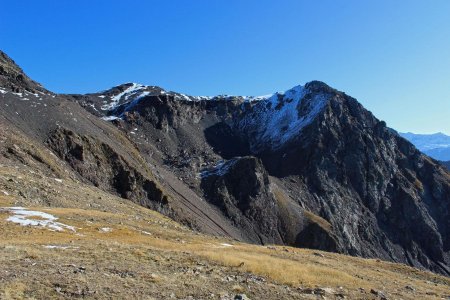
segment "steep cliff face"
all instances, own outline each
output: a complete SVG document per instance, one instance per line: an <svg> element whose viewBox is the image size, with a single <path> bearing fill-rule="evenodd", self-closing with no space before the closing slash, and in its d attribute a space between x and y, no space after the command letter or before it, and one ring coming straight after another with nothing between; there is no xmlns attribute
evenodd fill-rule
<svg viewBox="0 0 450 300"><path fill-rule="evenodd" d="M132 200L145 207L160 211L165 211L167 215L171 212L168 201L168 197L150 172L145 173L132 166L124 157L119 154L109 145L97 139L87 136L81 136L70 130L62 128L58 128L52 133L47 142L48 146L62 159L67 162L77 173L97 187L110 192L117 194L126 199Z"/></svg>
<svg viewBox="0 0 450 300"><path fill-rule="evenodd" d="M283 243L282 235L279 231L280 226L279 211L274 194L271 192L269 177L266 171L259 160L253 157L244 157L230 160L202 173L202 186L206 196L209 201L220 208L225 214L229 218L239 227L246 231L253 241L264 243L274 243L278 244Z"/></svg>
<svg viewBox="0 0 450 300"><path fill-rule="evenodd" d="M344 253L369 257L380 257L391 260L398 261L447 273L448 269L447 264L449 232L449 175L444 169L431 159L422 154L409 143L376 119L355 100L339 92L332 92L324 109L311 124L308 128L304 129L298 139L292 141L276 151L263 151L261 157L269 173L284 180L291 188L290 197L330 222L338 238L340 248ZM316 92L331 91L328 87L315 83L313 88ZM295 178L296 184L289 183L287 178Z"/></svg>
<svg viewBox="0 0 450 300"><path fill-rule="evenodd" d="M227 217L231 219L236 226L242 229L251 241L264 244L283 244L332 251L339 251L337 241L332 231L331 225L326 220L299 206L297 202L290 198L278 184L276 179L269 176L260 159L252 156L231 159L201 173L201 186L205 194L206 199L221 209Z"/></svg>

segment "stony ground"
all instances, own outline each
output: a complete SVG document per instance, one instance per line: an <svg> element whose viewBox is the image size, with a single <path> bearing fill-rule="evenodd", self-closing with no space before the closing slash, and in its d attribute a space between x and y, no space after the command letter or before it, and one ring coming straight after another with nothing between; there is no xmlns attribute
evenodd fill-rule
<svg viewBox="0 0 450 300"><path fill-rule="evenodd" d="M0 207L4 208L0 212L0 299L59 299L76 298L99 299L237 299L241 298L260 299L450 299L450 279L402 265L351 257L323 252L285 247L248 245L225 239L211 237L194 232L166 218L159 214L70 179L52 178L38 172L31 172L25 167L0 165ZM14 210L5 208L22 205L28 211L44 212L59 218L54 221L66 225L73 226L75 230L52 231L49 227L35 226L23 226L6 220L15 214ZM24 219L43 221L41 216L32 216Z"/></svg>

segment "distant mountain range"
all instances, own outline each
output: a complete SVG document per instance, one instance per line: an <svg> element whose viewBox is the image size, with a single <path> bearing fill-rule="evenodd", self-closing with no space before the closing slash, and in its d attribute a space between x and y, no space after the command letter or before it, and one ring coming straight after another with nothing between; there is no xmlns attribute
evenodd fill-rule
<svg viewBox="0 0 450 300"><path fill-rule="evenodd" d="M417 134L409 132L407 133L399 133L400 135L408 140L416 146L420 150L431 157L438 160L443 161L450 161L450 137L442 133L428 134Z"/></svg>

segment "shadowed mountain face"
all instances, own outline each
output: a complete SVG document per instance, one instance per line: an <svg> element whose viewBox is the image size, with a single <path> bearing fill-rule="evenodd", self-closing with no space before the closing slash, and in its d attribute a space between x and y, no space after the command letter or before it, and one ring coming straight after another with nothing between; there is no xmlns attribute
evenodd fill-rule
<svg viewBox="0 0 450 300"><path fill-rule="evenodd" d="M194 97L164 90L158 87L133 84L125 84L103 92L84 95L56 95L45 93L41 98L17 93L13 75L1 88L2 111L0 121L34 140L37 146L52 152L67 174L150 208L156 209L179 221L204 232L229 236L240 240L265 244L284 244L325 250L404 263L450 275L450 175L444 167L420 152L415 147L377 119L354 99L320 82L312 82L281 93L262 97L221 96L211 97ZM26 161L23 153L4 155L10 161ZM25 83L24 89L33 88L33 83Z"/></svg>
<svg viewBox="0 0 450 300"><path fill-rule="evenodd" d="M445 161L447 162L442 162L443 165L447 167L448 170L450 170L450 161Z"/></svg>
<svg viewBox="0 0 450 300"><path fill-rule="evenodd" d="M17 64L3 52L0 49L0 87L9 89L17 93L19 93L25 90L32 93L39 92L43 92L50 93L42 87L39 83L35 82L29 78Z"/></svg>

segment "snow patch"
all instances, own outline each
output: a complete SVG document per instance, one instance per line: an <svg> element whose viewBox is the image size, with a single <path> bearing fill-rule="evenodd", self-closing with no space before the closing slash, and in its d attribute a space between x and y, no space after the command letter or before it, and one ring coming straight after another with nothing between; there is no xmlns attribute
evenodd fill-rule
<svg viewBox="0 0 450 300"><path fill-rule="evenodd" d="M34 226L47 228L53 231L63 231L65 230L76 231L74 227L55 221L59 219L58 218L50 214L44 212L28 210L28 209L21 207L4 207L0 209L0 211L4 211L8 212L12 214L12 216L8 217L7 221L18 224L24 226Z"/></svg>
<svg viewBox="0 0 450 300"><path fill-rule="evenodd" d="M129 87L124 91L119 94L112 97L111 96L111 101L109 104L105 104L100 108L103 110L111 110L115 108L119 105L120 100L123 98L125 101L132 96L133 96L141 92L145 87L144 85L135 83L132 83L132 86Z"/></svg>
<svg viewBox="0 0 450 300"><path fill-rule="evenodd" d="M53 245L44 245L43 247L47 249L60 249L65 250L69 249L73 249L75 250L80 248L78 247L69 246Z"/></svg>
<svg viewBox="0 0 450 300"><path fill-rule="evenodd" d="M205 101L210 100L214 97L206 96L191 96L192 99L196 101Z"/></svg>
<svg viewBox="0 0 450 300"><path fill-rule="evenodd" d="M94 104L93 103L89 104L88 105L94 109L96 111L98 111Z"/></svg>
<svg viewBox="0 0 450 300"><path fill-rule="evenodd" d="M230 159L232 160L224 161L219 161L219 163L212 168L207 170L205 170L200 173L200 177L203 178L215 175L216 176L222 176L226 174L232 166L236 163L238 159Z"/></svg>
<svg viewBox="0 0 450 300"><path fill-rule="evenodd" d="M132 101L128 104L124 110L120 115L119 117L122 118L124 115L124 113L129 111L134 107L145 97L151 94L150 93L150 92L145 91L147 92L142 92Z"/></svg>
<svg viewBox="0 0 450 300"><path fill-rule="evenodd" d="M327 101L326 95L319 94L315 94L307 100L303 99L308 92L303 86L297 86L287 91L275 93L270 97L265 99L261 98L236 125L239 131L247 135L251 143L251 150L255 153L269 147L274 151L298 135L304 127L311 123L324 107Z"/></svg>
<svg viewBox="0 0 450 300"><path fill-rule="evenodd" d="M119 117L115 116L108 116L100 118L106 121L112 121L117 119L121 119Z"/></svg>
<svg viewBox="0 0 450 300"><path fill-rule="evenodd" d="M248 102L259 101L266 100L274 95L263 95L261 96L243 96L244 101Z"/></svg>
<svg viewBox="0 0 450 300"><path fill-rule="evenodd" d="M179 97L182 97L180 98L187 101L191 101L191 100L187 95L183 94L178 94Z"/></svg>

